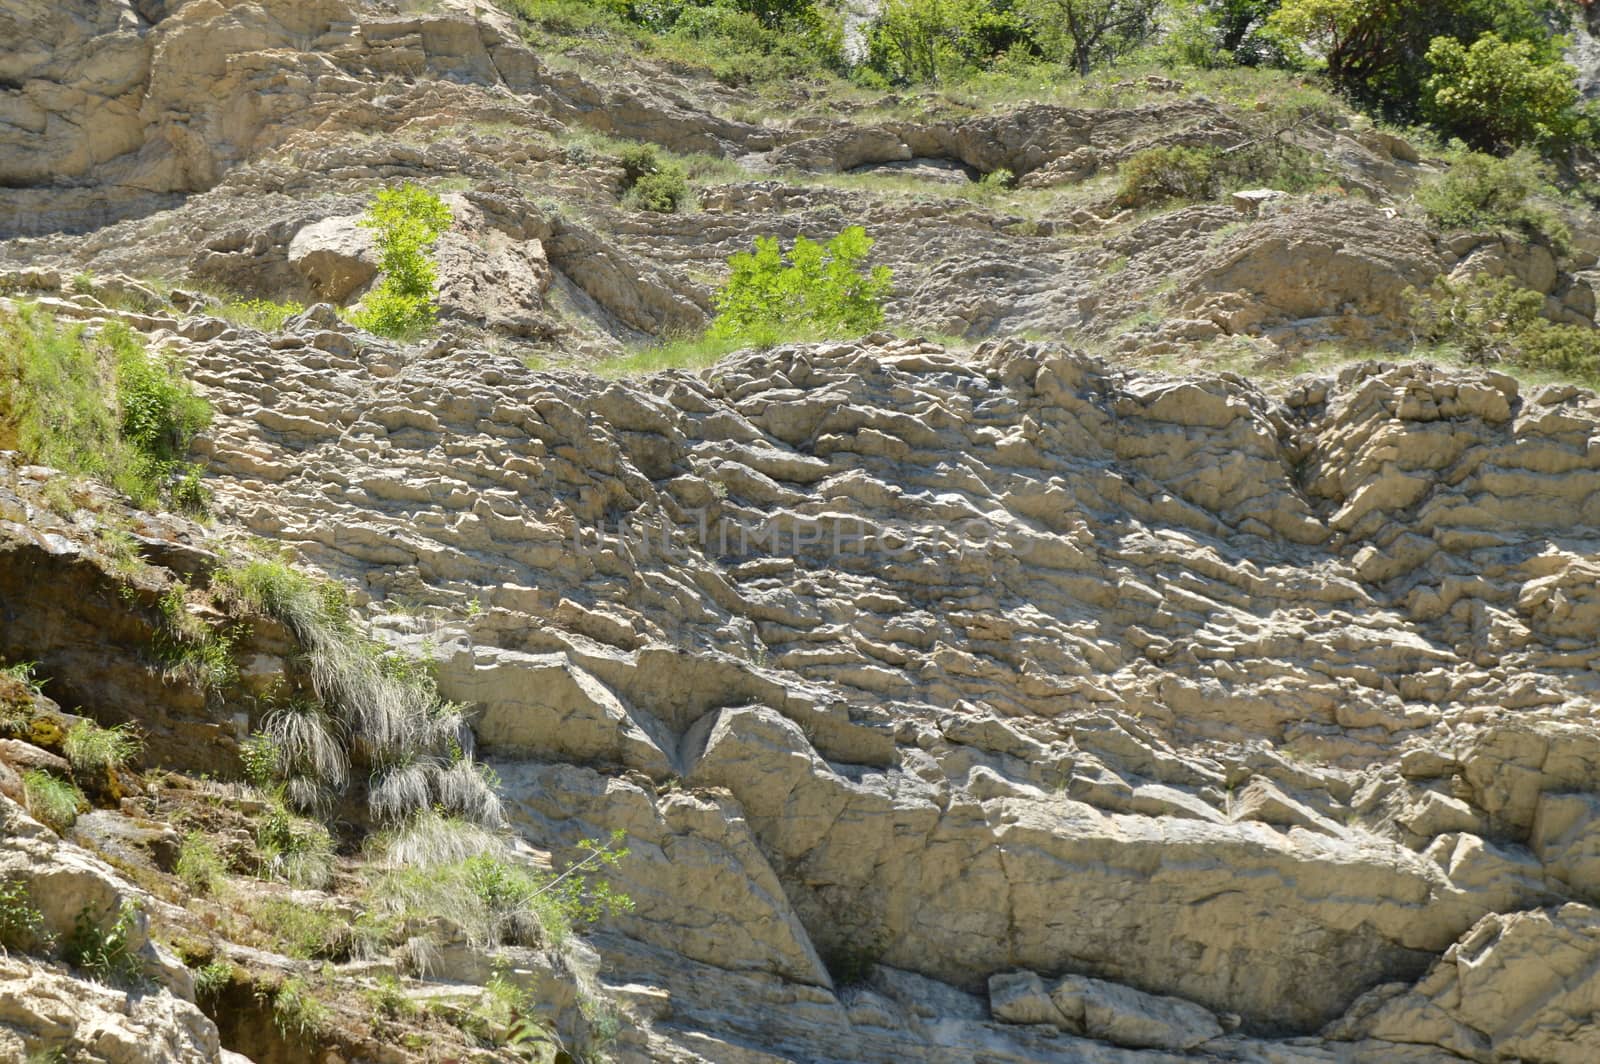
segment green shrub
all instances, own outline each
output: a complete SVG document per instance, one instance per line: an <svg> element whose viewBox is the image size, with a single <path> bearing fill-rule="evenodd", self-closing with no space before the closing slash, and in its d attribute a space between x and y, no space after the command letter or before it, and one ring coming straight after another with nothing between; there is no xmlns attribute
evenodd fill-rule
<svg viewBox="0 0 1600 1064"><path fill-rule="evenodd" d="M193 970L193 978L195 994L198 999L205 1000L217 997L232 983L234 976L234 968L232 964L220 959L207 963L201 967Z"/></svg>
<svg viewBox="0 0 1600 1064"><path fill-rule="evenodd" d="M1266 20L1266 32L1289 57L1316 56L1340 92L1397 120L1412 121L1419 117L1429 97L1425 83L1430 70L1426 57L1437 38L1452 38L1459 42L1476 41L1491 31L1505 41L1528 42L1542 62L1559 60L1559 38L1552 38L1550 23L1564 20L1562 5L1544 0L1284 0Z"/></svg>
<svg viewBox="0 0 1600 1064"><path fill-rule="evenodd" d="M19 449L28 460L104 480L126 493L138 505L145 508L172 497L172 481L195 475L195 468L183 463L193 439L210 422L211 410L182 377L174 361L150 353L136 334L119 323L110 323L91 336L83 327L64 328L38 308L20 303L13 312L0 311L0 449ZM194 491L184 491L184 501L193 501Z"/></svg>
<svg viewBox="0 0 1600 1064"><path fill-rule="evenodd" d="M269 800L256 825L256 841L262 864L262 874L281 879L294 886L321 888L331 879L333 864L333 840L327 829L315 821L292 814L282 796L274 794Z"/></svg>
<svg viewBox="0 0 1600 1064"><path fill-rule="evenodd" d="M15 878L0 881L0 949L28 951L47 945L48 937L41 911L33 904L30 889L25 879Z"/></svg>
<svg viewBox="0 0 1600 1064"><path fill-rule="evenodd" d="M1485 33L1469 47L1451 37L1434 38L1426 57L1433 72L1426 81L1425 114L1441 129L1484 151L1503 151L1531 145L1560 145L1575 140L1584 124L1576 108L1579 98L1576 68L1540 52L1531 42L1502 40L1496 33Z"/></svg>
<svg viewBox="0 0 1600 1064"><path fill-rule="evenodd" d="M309 905L299 901L281 898L271 898L255 902L251 908L252 918L270 936L274 950L287 956L304 960L333 958L339 956L348 944L348 928L339 914L333 910Z"/></svg>
<svg viewBox="0 0 1600 1064"><path fill-rule="evenodd" d="M1178 146L1163 146L1138 152L1121 165L1119 186L1115 201L1119 208L1141 208L1173 201L1210 200L1220 191L1220 172L1217 153L1209 149Z"/></svg>
<svg viewBox="0 0 1600 1064"><path fill-rule="evenodd" d="M203 896L215 894L226 883L228 865L216 847L201 831L191 831L184 837L174 869L175 873L195 894Z"/></svg>
<svg viewBox="0 0 1600 1064"><path fill-rule="evenodd" d="M67 962L84 971L99 982L128 984L136 981L142 973L143 964L133 944L140 931L139 924L140 913L136 903L124 901L109 917L111 922L102 927L103 920L87 906L77 914L73 930L63 945L63 955Z"/></svg>
<svg viewBox="0 0 1600 1064"><path fill-rule="evenodd" d="M23 778L25 797L28 810L37 820L59 833L63 833L75 823L79 811L88 805L83 793L73 784L60 779L40 769L25 771Z"/></svg>
<svg viewBox="0 0 1600 1064"><path fill-rule="evenodd" d="M437 280L436 265L430 253L439 236L450 226L453 215L438 195L418 185L406 182L396 188L380 190L358 225L373 231L379 254L380 280L363 300L363 308L352 317L358 326L380 336L404 339L432 326L436 315Z"/></svg>
<svg viewBox="0 0 1600 1064"><path fill-rule="evenodd" d="M153 638L153 649L166 668L168 677L182 677L209 691L220 691L238 679L238 668L233 656L234 629L218 631L187 609L187 586L178 581L164 593L157 602L163 621Z"/></svg>
<svg viewBox="0 0 1600 1064"><path fill-rule="evenodd" d="M1462 153L1445 173L1421 186L1416 197L1433 223L1445 229L1512 230L1547 241L1558 250L1565 250L1570 240L1570 231L1551 210L1538 203L1537 198L1549 190L1547 170L1533 153L1524 149L1504 159L1473 152Z"/></svg>
<svg viewBox="0 0 1600 1064"><path fill-rule="evenodd" d="M279 1031L285 1038L307 1043L313 1041L326 1030L332 1019L330 1008L313 994L309 986L300 978L291 977L283 980L271 993L273 1021Z"/></svg>
<svg viewBox="0 0 1600 1064"><path fill-rule="evenodd" d="M634 209L663 213L674 213L687 201L689 193L685 175L675 167L661 172L644 176L629 190L625 202Z"/></svg>
<svg viewBox="0 0 1600 1064"><path fill-rule="evenodd" d="M624 204L635 210L647 210L660 213L674 213L688 200L689 191L685 173L678 164L662 161L653 145L641 144L624 149L619 158L624 172Z"/></svg>
<svg viewBox="0 0 1600 1064"><path fill-rule="evenodd" d="M860 226L847 228L823 246L800 236L785 257L776 238L757 238L753 252L734 254L729 260L731 276L714 298L717 314L707 335L712 339L741 339L766 346L794 335L844 336L862 334L881 327L884 317L882 305L892 286L892 275L887 267L862 268L874 243Z"/></svg>
<svg viewBox="0 0 1600 1064"><path fill-rule="evenodd" d="M1600 330L1551 322L1542 317L1545 296L1502 276L1455 284L1443 279L1427 292L1408 291L1414 327L1420 339L1454 348L1466 361L1477 364L1505 364L1511 367L1551 373L1590 384L1600 382Z"/></svg>
<svg viewBox="0 0 1600 1064"><path fill-rule="evenodd" d="M893 84L912 84L957 81L977 71L986 61L1026 37L1027 27L1009 3L999 4L986 0L885 0L868 34L868 60L870 67Z"/></svg>
<svg viewBox="0 0 1600 1064"><path fill-rule="evenodd" d="M144 743L132 724L122 724L106 729L90 721L80 720L69 729L64 739L63 750L74 771L94 773L114 771L124 767L139 754Z"/></svg>

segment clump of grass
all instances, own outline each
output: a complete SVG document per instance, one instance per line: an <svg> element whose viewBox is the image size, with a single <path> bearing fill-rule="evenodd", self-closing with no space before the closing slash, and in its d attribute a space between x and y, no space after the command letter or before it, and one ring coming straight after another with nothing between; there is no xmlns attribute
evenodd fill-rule
<svg viewBox="0 0 1600 1064"><path fill-rule="evenodd" d="M192 971L196 997L203 1000L217 997L230 985L234 977L234 966L224 960L214 960Z"/></svg>
<svg viewBox="0 0 1600 1064"><path fill-rule="evenodd" d="M505 843L500 836L476 823L430 809L414 817L393 831L378 837L374 846L379 862L391 868L428 867L457 863L481 854L504 855Z"/></svg>
<svg viewBox="0 0 1600 1064"><path fill-rule="evenodd" d="M306 1043L313 1041L326 1029L331 1021L331 1012L326 1004L316 997L303 979L292 977L283 980L271 993L273 1021L280 1033L286 1038Z"/></svg>
<svg viewBox="0 0 1600 1064"><path fill-rule="evenodd" d="M63 751L75 773L107 773L121 769L138 756L143 747L143 740L131 724L121 724L107 729L87 720L80 720L69 729L63 741Z"/></svg>
<svg viewBox="0 0 1600 1064"><path fill-rule="evenodd" d="M262 742L270 745L273 777L285 786L288 798L300 809L319 808L347 785L354 764L368 768L368 809L380 823L395 825L436 805L498 825L501 809L490 779L461 757L460 731L463 726L460 708L441 701L432 676L423 665L384 650L362 637L350 619L348 601L339 585L314 581L277 560L251 559L224 569L213 583L225 598L278 619L301 643L315 701L285 707L266 718ZM268 745L254 750L264 758Z"/></svg>
<svg viewBox="0 0 1600 1064"><path fill-rule="evenodd" d="M204 896L216 894L227 880L227 863L213 842L200 831L190 831L183 840L174 869L179 878L196 894Z"/></svg>
<svg viewBox="0 0 1600 1064"><path fill-rule="evenodd" d="M405 919L444 913L474 942L485 948L508 943L562 945L575 927L632 907L631 899L614 891L601 873L627 855L620 831L604 843L588 840L580 844L581 856L559 873L546 873L513 859L502 843L459 857L475 841L471 827L442 817L427 840L398 838L389 840L386 864L392 869L376 882L369 896L373 907Z"/></svg>
<svg viewBox="0 0 1600 1064"><path fill-rule="evenodd" d="M304 305L294 301L277 302L260 298L244 300L233 299L223 302L217 310L218 315L236 324L244 325L265 332L276 332L281 330L288 319L304 312Z"/></svg>
<svg viewBox="0 0 1600 1064"><path fill-rule="evenodd" d="M209 691L220 691L238 679L238 668L233 656L233 645L237 636L231 628L219 631L186 609L187 586L178 581L157 600L163 621L155 636L154 647L157 657L164 663L168 677L183 677Z"/></svg>
<svg viewBox="0 0 1600 1064"><path fill-rule="evenodd" d="M628 354L605 360L595 367L596 374L606 377L630 376L672 369L695 370L710 366L733 352L753 346L750 340L738 337L716 337L703 336L671 340L639 349Z"/></svg>
<svg viewBox="0 0 1600 1064"><path fill-rule="evenodd" d="M31 815L60 834L72 827L80 810L88 805L83 794L73 783L60 779L41 769L33 769L24 773L23 780L26 804Z"/></svg>
<svg viewBox="0 0 1600 1064"><path fill-rule="evenodd" d="M42 913L33 903L28 883L19 877L0 881L0 949L26 951L37 949L49 943Z"/></svg>
<svg viewBox="0 0 1600 1064"><path fill-rule="evenodd" d="M63 945L63 955L67 962L89 974L91 978L101 982L129 984L136 981L142 973L143 966L134 944L140 933L140 911L134 902L123 902L110 917L108 924L87 906L77 914L73 931Z"/></svg>
<svg viewBox="0 0 1600 1064"><path fill-rule="evenodd" d="M0 416L0 449L19 449L28 461L103 480L125 493L142 509L173 500L172 484L194 471L185 461L192 439L210 423L211 409L182 376L175 361L149 352L137 334L119 323L111 323L92 334L83 326L63 327L48 313L26 303L0 313Z"/></svg>
<svg viewBox="0 0 1600 1064"><path fill-rule="evenodd" d="M333 840L328 830L316 821L291 813L280 794L269 796L267 808L256 824L256 839L263 874L283 880L293 886L319 888L331 880L333 865Z"/></svg>
<svg viewBox="0 0 1600 1064"><path fill-rule="evenodd" d="M348 932L341 917L332 910L308 905L288 899L268 899L252 906L252 918L269 936L276 951L297 959L324 959L339 956L344 950L348 940Z"/></svg>

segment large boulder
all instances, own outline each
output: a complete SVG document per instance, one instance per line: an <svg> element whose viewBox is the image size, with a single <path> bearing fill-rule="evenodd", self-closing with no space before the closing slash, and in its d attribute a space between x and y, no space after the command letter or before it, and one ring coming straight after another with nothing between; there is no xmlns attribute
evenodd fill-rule
<svg viewBox="0 0 1600 1064"><path fill-rule="evenodd" d="M323 219L305 226L296 233L288 248L289 263L318 298L334 302L343 302L372 281L378 272L377 252L370 232L358 226L358 216L337 216Z"/></svg>

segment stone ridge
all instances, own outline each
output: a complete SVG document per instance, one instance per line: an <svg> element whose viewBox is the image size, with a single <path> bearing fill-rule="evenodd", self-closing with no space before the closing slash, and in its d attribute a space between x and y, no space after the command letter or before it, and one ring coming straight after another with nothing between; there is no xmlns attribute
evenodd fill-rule
<svg viewBox="0 0 1600 1064"><path fill-rule="evenodd" d="M446 607L457 616L420 635L407 617L375 612L375 621L438 656L445 694L480 706L480 732L532 837L625 828L652 857L627 873L639 907L603 949L618 978L672 987L673 1005L744 1040L766 1037L717 1012L733 973L765 973L766 995L833 985L822 959L867 942L882 963L975 992L1009 969L1076 973L1198 1003L1259 1033L1317 1030L1375 984L1411 980L1485 916L1591 895L1572 865L1593 835L1560 809L1594 791L1600 741L1591 728L1600 597L1594 589L1600 402L1568 385L1523 392L1511 377L1369 363L1299 384L1280 401L1237 377L1183 378L1128 372L1044 344L998 343L965 361L921 340L790 346L736 357L699 376L676 372L628 382L528 371L503 357L445 345L412 358L309 325L265 346L248 332L182 345L222 416L209 444L222 512L387 601ZM650 536L618 538L621 520Z"/></svg>

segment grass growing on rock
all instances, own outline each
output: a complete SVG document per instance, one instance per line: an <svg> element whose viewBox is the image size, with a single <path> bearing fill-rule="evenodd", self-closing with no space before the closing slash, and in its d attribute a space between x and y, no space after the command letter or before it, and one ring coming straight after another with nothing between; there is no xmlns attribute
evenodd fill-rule
<svg viewBox="0 0 1600 1064"><path fill-rule="evenodd" d="M75 772L106 772L121 769L138 756L144 743L132 725L122 724L107 729L85 719L75 724L68 730L63 743L63 752Z"/></svg>
<svg viewBox="0 0 1600 1064"><path fill-rule="evenodd" d="M32 769L23 774L24 793L28 811L36 819L60 834L72 827L80 811L88 806L87 800L77 786L40 769Z"/></svg>
<svg viewBox="0 0 1600 1064"><path fill-rule="evenodd" d="M0 449L19 449L28 461L99 479L121 490L140 508L150 508L164 501L182 508L196 506L198 479L186 458L192 439L210 422L211 409L183 378L175 361L149 351L136 333L119 323L109 323L93 333L81 326L64 326L39 308L22 302L10 311L0 311Z"/></svg>

